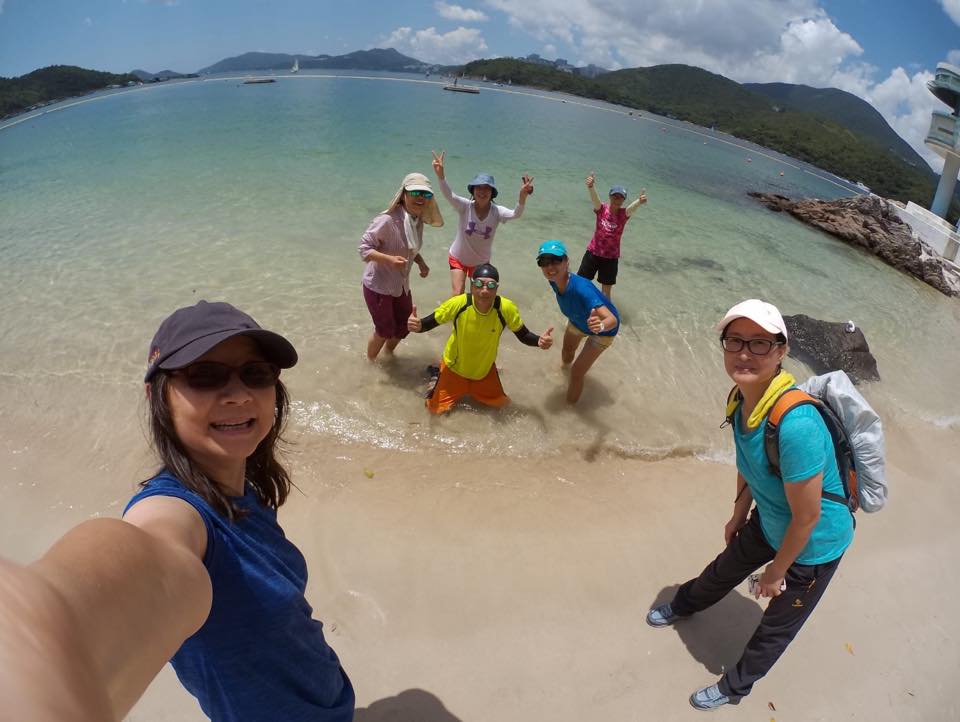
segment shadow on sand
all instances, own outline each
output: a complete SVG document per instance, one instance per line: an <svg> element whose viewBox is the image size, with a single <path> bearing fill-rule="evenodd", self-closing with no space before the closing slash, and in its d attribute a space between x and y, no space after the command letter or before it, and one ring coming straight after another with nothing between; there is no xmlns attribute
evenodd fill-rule
<svg viewBox="0 0 960 722"><path fill-rule="evenodd" d="M367 707L355 709L354 722L461 722L460 718L450 713L436 696L422 689L408 689L394 696L375 701Z"/></svg>
<svg viewBox="0 0 960 722"><path fill-rule="evenodd" d="M737 663L746 645L759 623L763 610L757 602L734 590L716 604L688 619L681 621L668 629L676 632L694 659L703 664L708 671L718 676ZM663 589L651 604L651 608L671 601L680 585L673 585Z"/></svg>

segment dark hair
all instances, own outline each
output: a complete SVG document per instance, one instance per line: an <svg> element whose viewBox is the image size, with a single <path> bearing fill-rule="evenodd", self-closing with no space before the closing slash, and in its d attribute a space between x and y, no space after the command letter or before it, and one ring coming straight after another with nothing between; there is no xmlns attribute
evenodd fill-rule
<svg viewBox="0 0 960 722"><path fill-rule="evenodd" d="M211 507L231 521L241 518L246 514L217 483L200 469L188 455L175 431L167 395L170 374L163 372L155 375L149 383L148 407L152 443L161 463L160 471L167 471L191 490L203 498ZM285 502L292 485L288 474L275 455L276 447L283 442L282 434L289 408L289 396L283 383L278 380L276 386L275 419L270 431L246 461L246 482L250 484L261 504L277 509ZM140 483L142 487L148 483L149 479Z"/></svg>

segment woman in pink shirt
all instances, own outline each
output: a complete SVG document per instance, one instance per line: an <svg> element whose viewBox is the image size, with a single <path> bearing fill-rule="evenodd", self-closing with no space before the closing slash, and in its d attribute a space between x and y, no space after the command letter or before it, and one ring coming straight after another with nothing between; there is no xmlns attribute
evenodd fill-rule
<svg viewBox="0 0 960 722"><path fill-rule="evenodd" d="M621 185L610 188L608 204L602 203L595 189L595 174L591 173L586 179L586 185L592 199L596 216L595 232L584 254L577 275L593 280L595 276L602 287L602 292L607 298L611 298L612 287L616 282L620 252L621 237L627 221L639 206L647 202L645 191L641 190L639 197L624 209L623 205L627 196L627 189Z"/></svg>
<svg viewBox="0 0 960 722"><path fill-rule="evenodd" d="M407 320L412 310L412 299L409 282L411 266L416 262L421 277L428 276L429 268L420 253L424 223L441 228L443 222L429 179L421 173L410 173L405 177L401 186L388 208L373 219L361 238L358 250L361 258L366 264L362 280L363 295L375 327L367 345L367 358L373 362L384 346L390 354L408 334Z"/></svg>

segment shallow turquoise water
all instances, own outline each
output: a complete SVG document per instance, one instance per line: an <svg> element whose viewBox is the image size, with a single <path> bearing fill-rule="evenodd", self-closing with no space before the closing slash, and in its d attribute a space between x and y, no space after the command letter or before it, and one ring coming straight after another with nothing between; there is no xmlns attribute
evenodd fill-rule
<svg viewBox="0 0 960 722"><path fill-rule="evenodd" d="M303 362L287 376L298 405L294 422L301 431L405 449L485 449L507 454L533 454L564 447L650 457L674 454L726 455L730 439L717 430L728 385L711 325L733 302L752 296L767 298L785 311L834 320L853 319L864 329L884 379L865 391L892 422L959 425L960 392L948 373L960 365L960 304L853 249L753 202L745 192L760 189L795 196L836 197L850 192L794 161L677 123L562 96L485 87L479 96L447 93L412 76L338 77L301 75L268 85L243 86L234 78L151 87L80 103L0 130L0 403L9 424L30 416L30 402L44 408L136 399L147 343L158 321L171 310L200 298L229 300L294 340ZM601 187L624 182L633 194L643 186L651 200L627 226L615 299L626 321L620 339L592 370L582 404L565 409L558 350L544 354L504 336L499 365L515 406L501 414L470 408L444 419L428 419L421 400L424 367L438 356L446 336L441 330L405 341L395 362L371 367L362 360L370 324L361 296L357 241L371 218L388 203L405 172L430 172L430 149L447 149L447 177L459 192L477 170L496 174L501 202L512 206L524 171L537 178L524 218L499 229L492 260L501 268L503 294L517 301L530 328L563 327L555 302L532 257L545 237L566 240L576 263L592 232L593 216L582 178L596 170ZM445 261L456 215L440 198L447 227L426 231L424 253L433 273L413 283L415 301L424 313L445 298L449 284ZM99 409L88 422L108 427L114 417Z"/></svg>

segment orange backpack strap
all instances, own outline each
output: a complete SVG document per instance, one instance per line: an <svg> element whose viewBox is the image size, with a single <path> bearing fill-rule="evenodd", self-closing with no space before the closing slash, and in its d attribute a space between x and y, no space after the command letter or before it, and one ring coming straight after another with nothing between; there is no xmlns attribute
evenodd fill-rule
<svg viewBox="0 0 960 722"><path fill-rule="evenodd" d="M767 422L764 434L764 444L767 457L771 470L777 477L781 476L780 468L779 439L779 427L784 416L790 411L798 406L810 404L817 406L819 402L812 396L797 388L790 388L779 397L767 415Z"/></svg>

